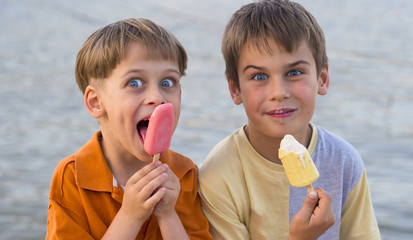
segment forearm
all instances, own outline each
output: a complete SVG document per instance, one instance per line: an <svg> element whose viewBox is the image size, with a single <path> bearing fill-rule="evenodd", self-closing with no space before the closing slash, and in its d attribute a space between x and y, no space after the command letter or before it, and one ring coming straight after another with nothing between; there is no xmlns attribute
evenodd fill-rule
<svg viewBox="0 0 413 240"><path fill-rule="evenodd" d="M169 216L165 217L158 217L158 222L161 232L162 236L164 240L174 240L178 239L182 240L189 239L188 235L183 225L181 220L175 210Z"/></svg>
<svg viewBox="0 0 413 240"><path fill-rule="evenodd" d="M137 221L134 220L127 215L123 214L119 211L118 213L113 220L103 237L102 240L116 239L123 240L127 240L129 239L134 240L139 232L142 226L143 222Z"/></svg>

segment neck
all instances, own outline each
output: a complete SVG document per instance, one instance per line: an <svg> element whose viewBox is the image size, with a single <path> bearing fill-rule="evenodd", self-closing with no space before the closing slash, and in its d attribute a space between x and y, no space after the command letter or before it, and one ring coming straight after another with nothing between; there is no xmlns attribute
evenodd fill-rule
<svg viewBox="0 0 413 240"><path fill-rule="evenodd" d="M148 163L141 161L131 154L125 151L119 152L115 149L121 149L113 146L115 145L111 143L103 137L100 140L101 148L106 161L113 175L120 185L125 186L128 179L138 171L148 164Z"/></svg>
<svg viewBox="0 0 413 240"><path fill-rule="evenodd" d="M278 150L280 146L281 141L284 136L276 137L269 137L264 134L260 134L256 131L249 131L249 126L247 125L244 129L245 132L249 141L256 151L267 160L276 164L282 164L278 156ZM312 128L308 124L308 128L301 132L291 133L296 139L299 142L304 146L308 147L311 140Z"/></svg>
<svg viewBox="0 0 413 240"><path fill-rule="evenodd" d="M278 151L280 144L281 139L276 139L265 136L254 134L256 132L252 131L249 131L249 129L248 124L244 129L244 130L249 141L256 151L267 160L276 164L281 164L281 162L278 156Z"/></svg>

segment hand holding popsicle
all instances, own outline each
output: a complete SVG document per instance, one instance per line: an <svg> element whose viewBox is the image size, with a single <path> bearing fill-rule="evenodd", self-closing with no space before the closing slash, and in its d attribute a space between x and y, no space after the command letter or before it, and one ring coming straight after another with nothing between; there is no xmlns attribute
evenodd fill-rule
<svg viewBox="0 0 413 240"><path fill-rule="evenodd" d="M172 135L173 131L174 117L174 109L172 103L165 103L167 104L162 104L156 107L149 120L149 123L144 142L144 148L147 153L153 156L153 162L159 160L160 154L165 151L169 148Z"/></svg>
<svg viewBox="0 0 413 240"><path fill-rule="evenodd" d="M317 239L335 223L335 218L334 213L332 207L332 199L330 195L321 188L317 188L314 192L310 192L307 196L304 202L302 207L293 217L290 223L289 232L289 236L288 240L299 239Z"/></svg>
<svg viewBox="0 0 413 240"><path fill-rule="evenodd" d="M295 187L307 187L308 192L314 191L312 185L312 183L318 179L319 173L311 158L311 157L307 149L302 145L291 135L286 134L281 142L279 152L279 157L283 165L288 178L291 185Z"/></svg>

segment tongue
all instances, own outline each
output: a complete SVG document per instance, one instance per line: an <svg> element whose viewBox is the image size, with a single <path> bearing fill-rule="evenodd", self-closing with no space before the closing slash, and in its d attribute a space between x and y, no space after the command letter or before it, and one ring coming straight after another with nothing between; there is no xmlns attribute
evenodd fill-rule
<svg viewBox="0 0 413 240"><path fill-rule="evenodd" d="M147 129L147 125L139 125L138 127L138 131L143 140L145 140L146 136Z"/></svg>

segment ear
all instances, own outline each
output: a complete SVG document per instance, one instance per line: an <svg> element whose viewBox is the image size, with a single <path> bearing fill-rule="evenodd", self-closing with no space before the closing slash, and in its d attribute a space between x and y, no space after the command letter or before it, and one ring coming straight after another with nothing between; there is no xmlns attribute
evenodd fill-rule
<svg viewBox="0 0 413 240"><path fill-rule="evenodd" d="M240 94L240 90L236 85L231 79L227 78L228 87L230 92L231 97L233 101L236 105L238 105L242 103L242 100Z"/></svg>
<svg viewBox="0 0 413 240"><path fill-rule="evenodd" d="M99 97L97 87L89 85L86 89L84 95L84 103L89 114L95 118L99 118L102 117L105 112L104 107Z"/></svg>
<svg viewBox="0 0 413 240"><path fill-rule="evenodd" d="M326 64L322 70L321 70L318 81L318 94L322 95L326 95L329 87L329 81L328 64Z"/></svg>

